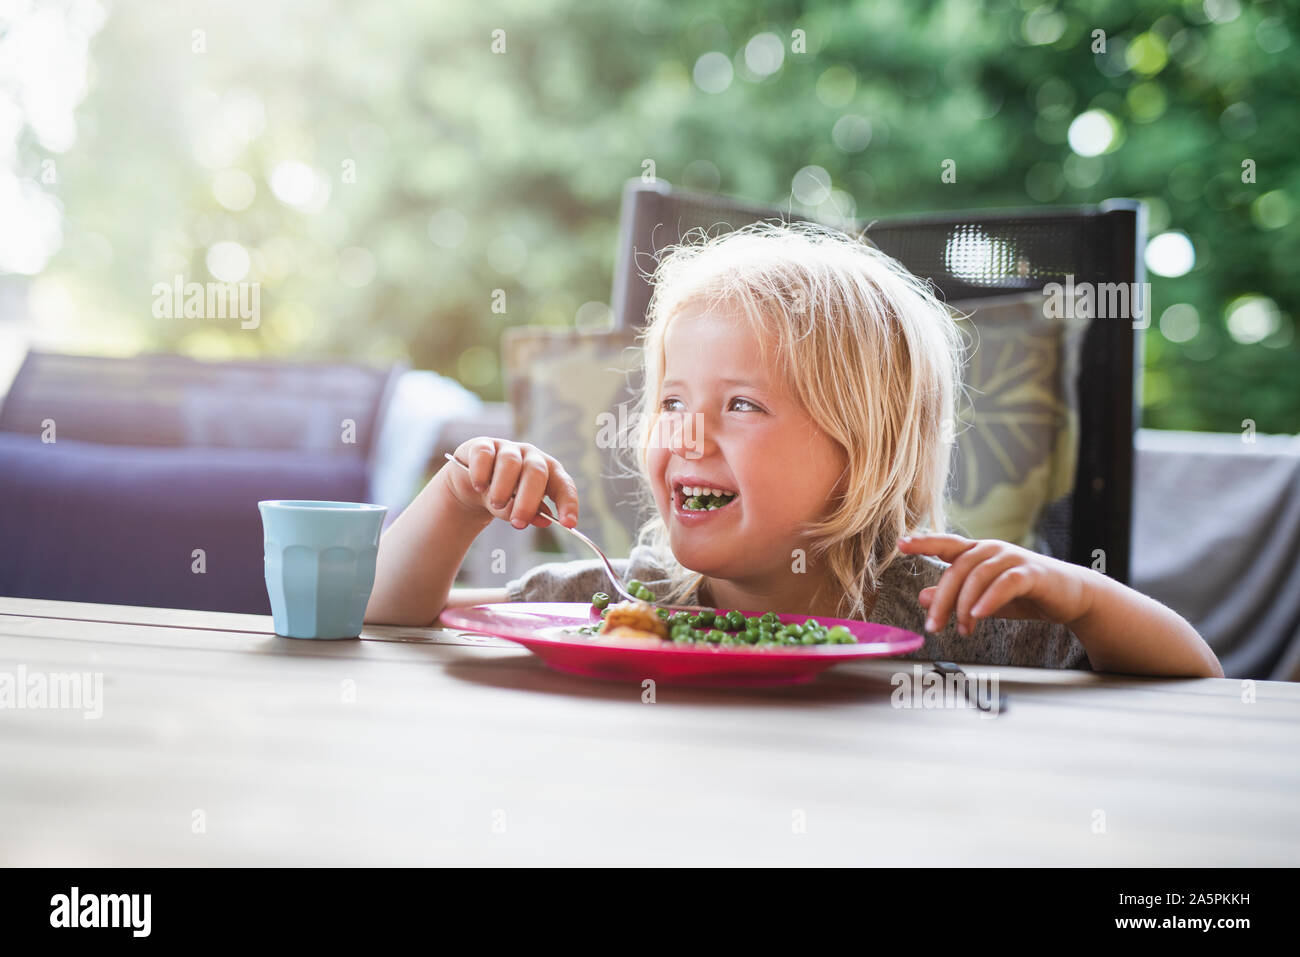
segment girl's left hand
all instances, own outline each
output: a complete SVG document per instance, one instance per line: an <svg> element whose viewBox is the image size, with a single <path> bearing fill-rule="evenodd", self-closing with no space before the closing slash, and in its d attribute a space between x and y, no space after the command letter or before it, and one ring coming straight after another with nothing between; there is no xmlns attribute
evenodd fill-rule
<svg viewBox="0 0 1300 957"><path fill-rule="evenodd" d="M931 555L949 563L936 585L921 590L917 599L928 611L925 627L931 633L943 630L955 610L959 634L970 635L976 621L987 617L1043 619L1067 625L1090 612L1093 595L1090 570L999 540L973 540L948 533L900 538L897 545L902 553Z"/></svg>

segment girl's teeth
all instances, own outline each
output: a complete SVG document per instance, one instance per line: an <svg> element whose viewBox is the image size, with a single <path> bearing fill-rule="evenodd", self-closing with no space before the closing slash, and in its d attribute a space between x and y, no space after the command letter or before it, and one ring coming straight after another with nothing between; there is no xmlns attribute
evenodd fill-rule
<svg viewBox="0 0 1300 957"><path fill-rule="evenodd" d="M735 494L720 489L698 486L682 486L681 489L683 499L700 498L711 496L734 498Z"/></svg>

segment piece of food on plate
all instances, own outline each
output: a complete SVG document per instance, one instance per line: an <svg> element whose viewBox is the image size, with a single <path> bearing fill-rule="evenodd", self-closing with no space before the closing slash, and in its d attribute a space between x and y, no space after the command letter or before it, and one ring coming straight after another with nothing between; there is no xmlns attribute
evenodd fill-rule
<svg viewBox="0 0 1300 957"><path fill-rule="evenodd" d="M647 602L628 600L607 606L600 634L613 637L656 639L669 639L669 633L667 625L657 613L655 607Z"/></svg>

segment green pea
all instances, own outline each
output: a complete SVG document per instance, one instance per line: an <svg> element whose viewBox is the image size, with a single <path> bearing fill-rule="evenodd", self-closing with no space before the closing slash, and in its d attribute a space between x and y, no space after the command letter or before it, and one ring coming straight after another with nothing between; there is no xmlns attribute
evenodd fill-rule
<svg viewBox="0 0 1300 957"><path fill-rule="evenodd" d="M605 609L610 603L611 599L609 595L603 592L596 592L592 599L592 604L598 609Z"/></svg>
<svg viewBox="0 0 1300 957"><path fill-rule="evenodd" d="M684 611L673 612L668 609L656 609L656 614L668 624L671 641L681 644L712 644L729 647L748 646L768 648L780 646L855 643L856 639L851 631L843 626L826 626L812 618L799 622L782 623L777 612L767 612L762 615L748 616L739 610L707 609L695 614ZM633 592L646 601L652 600L654 594L643 584L636 582L640 587ZM600 600L609 598L603 592L593 597L593 604L601 609L601 618L606 617L607 608L601 607ZM579 628L580 633L598 634L599 627Z"/></svg>

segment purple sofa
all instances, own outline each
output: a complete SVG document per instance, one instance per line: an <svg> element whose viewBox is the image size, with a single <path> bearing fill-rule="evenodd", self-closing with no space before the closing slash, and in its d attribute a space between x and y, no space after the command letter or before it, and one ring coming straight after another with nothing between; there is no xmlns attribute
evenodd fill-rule
<svg viewBox="0 0 1300 957"><path fill-rule="evenodd" d="M274 498L367 500L377 429L398 370L378 370L350 364L263 362L207 363L167 354L122 359L30 353L0 409L0 595L255 613L270 612L263 581L259 500Z"/></svg>

